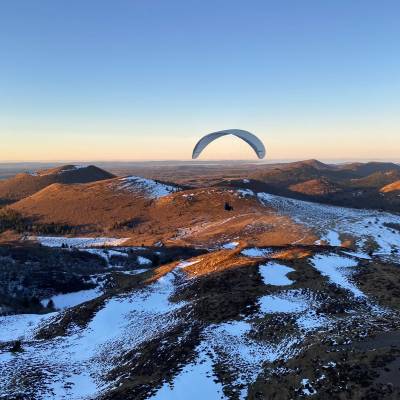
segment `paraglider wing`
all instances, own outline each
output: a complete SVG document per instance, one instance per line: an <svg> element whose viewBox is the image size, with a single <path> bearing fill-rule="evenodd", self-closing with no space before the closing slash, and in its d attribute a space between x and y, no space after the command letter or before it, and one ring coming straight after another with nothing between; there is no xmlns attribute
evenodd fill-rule
<svg viewBox="0 0 400 400"><path fill-rule="evenodd" d="M222 136L229 135L233 135L238 137L250 145L257 155L258 158L261 159L265 157L265 148L262 142L253 134L249 132L244 130L234 129L229 129L211 133L200 139L194 148L192 156L192 159L196 159L204 149L210 143L216 139Z"/></svg>

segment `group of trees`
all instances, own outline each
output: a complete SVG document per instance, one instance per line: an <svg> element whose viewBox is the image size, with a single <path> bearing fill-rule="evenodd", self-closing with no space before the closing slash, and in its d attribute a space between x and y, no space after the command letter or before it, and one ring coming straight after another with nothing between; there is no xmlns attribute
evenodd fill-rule
<svg viewBox="0 0 400 400"><path fill-rule="evenodd" d="M78 251L64 251L57 248L51 248L32 246L22 246L5 245L0 247L0 314L29 313L45 313L54 309L54 302L50 300L53 295L61 293L68 293L95 288L97 284L92 281L91 276L105 271L106 265L104 258L100 259L94 254Z"/></svg>
<svg viewBox="0 0 400 400"><path fill-rule="evenodd" d="M126 230L133 229L140 225L143 222L141 218L137 217L136 218L132 218L121 222L117 222L113 224L112 229L121 229Z"/></svg>
<svg viewBox="0 0 400 400"><path fill-rule="evenodd" d="M77 233L78 229L74 227L64 224L51 223L49 224L39 224L21 216L18 212L6 208L0 210L0 233L8 230L12 230L16 231L20 233L29 232L37 234L59 234L61 235L66 234Z"/></svg>
<svg viewBox="0 0 400 400"><path fill-rule="evenodd" d="M15 211L7 209L1 209L0 212L0 232L11 229L18 230L18 231L22 228L23 224L23 220L20 214Z"/></svg>

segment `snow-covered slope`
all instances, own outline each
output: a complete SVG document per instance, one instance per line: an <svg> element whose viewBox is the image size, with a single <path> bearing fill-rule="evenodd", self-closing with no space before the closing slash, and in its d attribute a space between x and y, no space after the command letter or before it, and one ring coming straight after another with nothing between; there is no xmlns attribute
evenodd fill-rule
<svg viewBox="0 0 400 400"><path fill-rule="evenodd" d="M130 176L119 179L120 184L118 185L118 189L134 192L142 191L146 193L149 198L156 199L170 194L176 192L180 190L180 188L176 186L173 186L158 182L154 180L144 178L135 176Z"/></svg>
<svg viewBox="0 0 400 400"><path fill-rule="evenodd" d="M201 280L190 280L185 268L201 268L203 258L178 263L172 270L150 284L127 293L109 296L84 327L72 324L63 335L42 339L36 336L39 331L62 323L63 313L52 313L45 316L9 316L0 318L0 330L7 330L6 341L23 339L23 352L13 354L3 348L0 352L0 392L11 397L22 391L28 397L44 399L88 399L111 396L133 378L136 391L127 388L127 398L181 399L190 393L194 398L227 399L232 398L245 399L250 389L268 364L273 372L279 370L271 364L288 362L303 350L307 340L335 329L352 326L356 330L363 330L362 316L368 315L368 322L393 318L390 312L374 304L350 280L357 261L338 254L322 254L314 257L307 266L323 273L319 279L348 296L348 309L358 312L357 318L352 312L339 318L323 311L323 303L335 301L329 289L324 293L298 285L297 280L287 278L287 273L296 273L296 269L272 261L266 262L245 275L250 281L250 288L256 285L258 291L251 309L244 308L235 316L207 322L196 314L211 313L212 308L204 310L196 298L182 300L178 299L190 286L201 284ZM164 374L149 386L142 386L135 381L141 370L140 363L142 351L150 369L166 368ZM76 305L71 299L55 298L61 308ZM157 363L158 356L167 359L167 354L174 354L171 364ZM233 300L241 291L229 294L230 288L219 290ZM189 348L191 356L174 364L174 357L182 357ZM40 370L40 376L31 375L33 370ZM196 340L188 341L194 333ZM19 382L10 387L9 382ZM303 374L301 379L310 379ZM267 256L260 252L259 257Z"/></svg>
<svg viewBox="0 0 400 400"><path fill-rule="evenodd" d="M321 238L334 246L340 245L339 235L349 235L355 239L360 250L362 250L366 241L370 240L375 242L377 246L375 253L398 260L397 252L400 251L400 232L390 227L393 224L400 224L400 216L390 213L371 210L362 210L326 205L315 203L291 199L265 193L258 193L258 198L266 205L273 207L283 214L289 216L300 223L311 227L320 234Z"/></svg>
<svg viewBox="0 0 400 400"><path fill-rule="evenodd" d="M113 368L115 360L126 351L156 336L160 329L165 331L176 325L179 320L173 313L184 305L170 303L168 299L173 292L175 276L172 272L149 287L126 296L118 297L108 300L85 329L73 328L66 336L47 341L35 340L26 345L23 352L18 354L3 353L0 366L0 392L15 395L14 388L7 383L19 376L27 376L32 368L44 368L41 383L42 399L80 399L93 397L111 385L104 381L105 374ZM46 317L36 318L29 316L19 318L11 317L0 317L0 328L9 330L8 340L15 340L21 337L33 337L40 321L51 323L54 313ZM32 387L27 389L28 396L34 396L37 391Z"/></svg>

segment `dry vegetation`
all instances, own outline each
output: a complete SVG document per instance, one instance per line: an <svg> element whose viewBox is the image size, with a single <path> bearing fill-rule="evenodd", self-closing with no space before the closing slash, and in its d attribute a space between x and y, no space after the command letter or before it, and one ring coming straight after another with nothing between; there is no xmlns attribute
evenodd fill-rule
<svg viewBox="0 0 400 400"><path fill-rule="evenodd" d="M178 245L187 244L202 246L212 246L238 237L252 245L276 245L296 242L311 243L315 240L313 234L286 217L278 215L273 208L269 209L259 203L256 198L242 197L236 191L213 188L181 191L158 199L149 199L142 191L131 192L115 189L115 179L93 183L69 185L54 184L39 192L8 207L19 213L25 218L34 220L38 224L54 223L77 227L87 234L105 234L122 237L132 237L126 245L151 245L160 241L165 243ZM224 207L225 203L229 203L233 210L227 211Z"/></svg>

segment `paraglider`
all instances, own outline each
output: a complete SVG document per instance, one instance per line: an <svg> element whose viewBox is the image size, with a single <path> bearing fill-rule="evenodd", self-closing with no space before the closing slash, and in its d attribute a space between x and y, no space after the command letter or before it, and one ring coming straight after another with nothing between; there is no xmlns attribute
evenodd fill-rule
<svg viewBox="0 0 400 400"><path fill-rule="evenodd" d="M206 135L200 139L194 148L192 155L192 159L196 159L204 149L209 144L216 139L222 136L229 135L233 135L241 139L251 146L251 147L255 152L258 158L261 159L265 157L265 148L263 144L260 139L253 134L247 131L238 129L229 129L211 133Z"/></svg>

